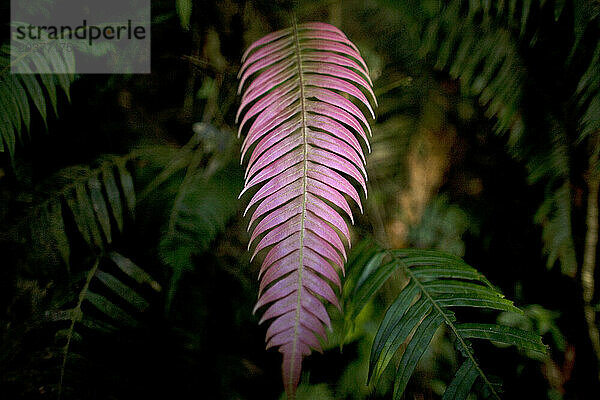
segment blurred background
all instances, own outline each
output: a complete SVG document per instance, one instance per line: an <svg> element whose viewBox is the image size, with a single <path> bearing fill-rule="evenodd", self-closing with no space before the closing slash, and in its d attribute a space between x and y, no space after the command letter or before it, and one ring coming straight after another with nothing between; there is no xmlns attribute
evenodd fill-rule
<svg viewBox="0 0 600 400"><path fill-rule="evenodd" d="M595 0L417 0L225 1L152 0L152 74L142 75L50 75L22 78L10 74L8 51L9 4L0 5L5 35L0 60L0 117L2 145L0 156L0 398L7 399L70 398L77 399L167 398L182 399L278 399L282 394L279 352L264 349L265 328L251 312L258 292L258 261L248 262L246 220L242 215L249 198L237 199L244 182L234 119L238 102L236 77L243 49L263 35L291 25L292 10L300 21L324 21L341 28L360 50L369 67L379 105L367 164L369 196L351 229L355 260L369 242L392 248L438 248L465 258L526 312L521 316L502 314L489 317L539 333L550 350L546 358L484 343L476 348L482 367L503 384L505 399L591 399L600 391L599 369L600 349L596 318L599 297L594 291L598 214L600 106L600 3ZM349 329L342 315L332 309L335 324L324 353L307 357L298 397L309 399L391 399L392 372L376 385L366 385L370 346L384 312L403 285L402 277L388 281ZM440 329L409 384L405 399L439 399L459 364L450 334ZM54 0L31 1L33 12L52 9Z"/></svg>

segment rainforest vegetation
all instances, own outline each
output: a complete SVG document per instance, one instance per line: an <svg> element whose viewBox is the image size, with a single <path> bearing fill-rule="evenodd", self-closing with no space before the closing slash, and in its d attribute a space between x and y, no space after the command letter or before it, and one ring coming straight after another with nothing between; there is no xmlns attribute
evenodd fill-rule
<svg viewBox="0 0 600 400"><path fill-rule="evenodd" d="M151 72L146 74L15 74L11 68L77 66L77 60L64 51L28 52L11 59L9 3L0 5L4 28L0 46L0 399L485 399L590 399L600 392L600 299L597 268L600 171L600 3L595 0L381 0L249 1L156 0L151 3ZM49 16L59 0L32 0L30 12ZM91 56L136 57L106 48Z"/></svg>

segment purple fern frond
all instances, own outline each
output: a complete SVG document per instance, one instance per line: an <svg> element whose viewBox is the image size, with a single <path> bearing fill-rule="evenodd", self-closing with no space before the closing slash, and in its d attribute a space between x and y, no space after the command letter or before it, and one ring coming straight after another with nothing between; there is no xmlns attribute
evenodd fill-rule
<svg viewBox="0 0 600 400"><path fill-rule="evenodd" d="M249 248L256 242L252 258L263 249L269 248L259 273L260 283L259 298L254 310L268 306L260 322L271 321L266 336L267 348L278 347L283 356L282 370L285 390L292 399L300 376L302 359L313 350L321 351L320 340L326 340L325 326L331 328L330 318L323 303L327 301L339 308L334 287L341 291L340 270L343 274L346 255L344 240L350 247L350 232L339 211L354 219L347 197L356 202L362 212L360 197L352 182L359 184L366 195L366 179L365 158L361 142L370 150L368 139L371 129L360 106L364 107L374 119L371 101L377 106L368 69L356 46L336 27L322 23L305 23L272 33L252 44L243 55L238 92L243 93L236 119L240 121L238 134L247 129L241 152L242 161L248 157L243 193L257 185L261 186L250 200L246 212L256 206L250 218L249 229L251 233ZM355 105L349 98L355 99L359 105Z"/></svg>

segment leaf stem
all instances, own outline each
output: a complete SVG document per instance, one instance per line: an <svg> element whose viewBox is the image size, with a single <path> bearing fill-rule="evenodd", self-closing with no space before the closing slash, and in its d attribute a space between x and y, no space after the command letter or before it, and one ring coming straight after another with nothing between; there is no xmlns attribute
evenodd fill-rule
<svg viewBox="0 0 600 400"><path fill-rule="evenodd" d="M596 325L595 310L591 303L594 296L594 288L595 284L594 279L595 268L598 237L598 201L600 182L600 174L597 159L599 150L593 149L589 162L589 169L586 180L588 185L587 208L586 222L587 228L585 239L585 244L581 272L581 280L584 304L584 313L588 329L588 334L597 359L600 360L600 334Z"/></svg>
<svg viewBox="0 0 600 400"><path fill-rule="evenodd" d="M293 28L299 84L300 94L301 108L303 147L303 193L301 219L298 274L298 286L296 304L296 309L294 323L294 330L291 356L289 362L291 363L289 371L293 371L295 356L297 352L298 330L300 323L301 298L302 288L304 238L306 214L307 194L308 144L307 139L306 109L303 76L302 63L296 18L295 14L293 14ZM292 400L295 398L294 389L295 383L293 374L290 373L289 380L286 385L289 399Z"/></svg>
<svg viewBox="0 0 600 400"><path fill-rule="evenodd" d="M74 331L75 323L81 319L82 312L81 308L91 282L99 266L101 257L97 257L95 263L88 273L83 287L79 294L77 305L72 310L71 323L68 331L66 344L63 349L63 359L60 372L60 378L58 386L58 400L60 400L62 396L64 378L66 367L69 350Z"/></svg>
<svg viewBox="0 0 600 400"><path fill-rule="evenodd" d="M194 178L195 174L201 163L204 155L202 149L196 149L191 158L190 162L187 167L185 176L181 185L176 195L170 214L166 233L163 237L174 237L176 229L176 225L178 218L180 209L184 198L191 181ZM165 314L169 312L174 295L175 289L178 281L181 277L181 269L173 268L173 274L171 277L165 305Z"/></svg>

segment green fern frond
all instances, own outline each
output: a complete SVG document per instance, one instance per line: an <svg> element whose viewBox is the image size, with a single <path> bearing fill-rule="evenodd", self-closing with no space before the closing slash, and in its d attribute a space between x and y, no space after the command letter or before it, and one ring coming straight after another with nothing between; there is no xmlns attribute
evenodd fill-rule
<svg viewBox="0 0 600 400"><path fill-rule="evenodd" d="M495 131L500 134L508 133L508 146L512 154L527 161L530 183L543 183L546 189L546 196L535 217L537 223L541 224L543 229L544 251L548 258L548 266L552 266L559 260L564 274L575 276L577 268L571 225L570 153L572 144L563 128L550 114L547 128L553 134L536 137L536 133L526 126L521 114L522 100L525 89L526 71L517 47L527 38L532 38L528 45L533 46L536 34L530 31L529 26L542 26L541 22L530 23L532 16L539 19L547 15L544 9L547 5L553 6L554 19L559 20L565 6L564 1L549 2L543 1L514 0L491 2L475 0L450 0L440 14L430 20L423 36L421 53L432 58L435 68L448 71L451 77L460 80L461 87L470 96L476 96L485 108L487 117L496 119ZM599 75L600 47L597 47L588 67L579 82L576 93L579 112L579 142L600 130L600 84ZM576 38L571 53L576 50L583 34L597 18L600 8L592 2L574 2L574 34Z"/></svg>
<svg viewBox="0 0 600 400"><path fill-rule="evenodd" d="M582 76L578 84L577 91L579 109L581 114L579 122L580 131L578 141L582 141L592 135L600 131L600 42L596 47L589 65L585 72Z"/></svg>
<svg viewBox="0 0 600 400"><path fill-rule="evenodd" d="M49 42L43 46L31 49L20 49L6 44L0 47L0 152L7 151L12 159L14 157L17 139L23 143L22 131L30 131L32 114L31 108L35 107L46 125L49 105L58 116L58 98L57 93L60 88L70 102L70 86L75 78L73 73L75 62L73 51L59 41Z"/></svg>
<svg viewBox="0 0 600 400"><path fill-rule="evenodd" d="M520 313L521 311L508 300L480 273L457 257L437 251L417 250L412 249L384 251L370 248L365 268L359 271L360 277L347 295L350 318L354 318L392 275L397 272L403 273L408 282L388 309L374 339L370 358L369 381L377 381L404 343L405 347L395 374L394 399L400 399L419 360L426 351L434 335L440 326L445 325L456 338L456 345L465 359L447 388L444 399L466 399L476 380L480 380L492 397L499 398L497 385L491 382L477 362L471 340L480 339L514 346L545 355L546 349L538 335L513 327L496 324L474 323L458 323L453 308L479 308Z"/></svg>
<svg viewBox="0 0 600 400"><path fill-rule="evenodd" d="M175 190L175 196L159 246L159 255L164 263L173 269L166 307L168 311L174 295L177 284L183 273L193 268L192 256L200 254L207 250L217 235L225 229L226 224L239 208L236 199L243 176L241 168L231 156L235 152L227 150L220 152L208 159L206 166L200 167L205 162L207 145L206 140L201 146L184 146L180 157L176 156L157 179L163 181L185 167L185 174ZM213 128L205 125L190 142L200 144L200 138ZM218 133L222 136L227 135L226 131ZM154 187L158 184L151 183L148 187ZM232 142L225 147L231 147Z"/></svg>
<svg viewBox="0 0 600 400"><path fill-rule="evenodd" d="M66 310L46 312L46 321L53 322L68 321L68 328L57 331L56 337L57 341L62 343L60 374L56 388L57 398L61 399L66 384L65 380L69 359L72 359L73 344L84 339L84 334L79 332L78 324L99 332L107 332L116 331L121 327L130 327L138 325L135 315L144 311L149 307L149 301L138 293L145 285L155 291L160 291L161 287L151 276L129 259L116 252L109 252L106 257L98 257L91 268L73 284L79 287L75 306ZM103 317L95 317L86 313L84 308L87 303ZM96 281L100 283L92 288L92 284ZM123 279L132 280L131 284ZM106 268L110 268L112 272L107 272ZM118 278L115 272L123 276ZM116 303L119 298L121 304ZM134 281L136 286L131 286Z"/></svg>
<svg viewBox="0 0 600 400"><path fill-rule="evenodd" d="M503 26L519 33L521 37L525 34L528 28L531 24L530 20L535 13L539 13L545 6L547 2L546 0L500 0L496 1L478 0L451 0L446 4L446 9L453 9L459 12L461 17L469 21L478 21L484 25L492 25ZM564 1L557 1L554 8L555 19L559 18L564 7Z"/></svg>
<svg viewBox="0 0 600 400"><path fill-rule="evenodd" d="M577 262L572 233L571 216L571 208L572 200L571 190L567 181L554 191L548 186L544 200L535 215L535 222L542 226L542 237L544 244L544 252L547 256L547 268L553 267L557 260L560 261L561 271L568 276L575 276L577 269Z"/></svg>
<svg viewBox="0 0 600 400"><path fill-rule="evenodd" d="M573 31L575 38L567 62L568 65L573 58L581 43L587 29L593 22L600 23L600 4L596 1L575 0L573 2Z"/></svg>
<svg viewBox="0 0 600 400"><path fill-rule="evenodd" d="M519 111L525 77L518 52L509 30L501 26L485 26L473 17L463 20L460 1L451 3L440 15L429 22L422 39L420 52L423 57L428 56L433 58L434 68L441 70L447 70L451 77L460 80L461 88L470 96L476 96L481 104L486 110L486 116L490 118L495 117L497 121L495 127L497 133L510 132L510 144L515 145L522 134L523 124Z"/></svg>
<svg viewBox="0 0 600 400"><path fill-rule="evenodd" d="M35 243L53 242L53 248L68 267L70 262L71 243L74 238L66 228L65 218L72 220L85 243L94 251L103 251L111 243L115 232L122 232L126 216L134 217L135 206L135 193L132 176L126 165L128 160L136 157L136 153L132 152L124 156L107 158L99 167L92 169L85 167L72 167L59 172L58 181L62 185L58 191L50 193L48 199L35 207L27 219L31 222L27 225L30 230L26 235L26 241Z"/></svg>
<svg viewBox="0 0 600 400"><path fill-rule="evenodd" d="M527 157L528 179L530 184L542 184L544 188L544 200L536 212L534 219L536 223L541 225L544 245L543 251L547 256L547 267L553 267L558 260L563 273L570 276L575 276L578 266L572 232L572 209L573 197L571 185L572 145L569 140L566 130L559 121L549 117L547 122L549 126L544 134L549 134L547 139L543 141L537 140L529 145L535 150Z"/></svg>
<svg viewBox="0 0 600 400"><path fill-rule="evenodd" d="M123 210L127 209L132 217L135 206L135 194L131 175L125 166L124 161L114 164L108 163L99 168L92 170L83 169L83 176L72 183L62 192L61 197L66 203L84 240L92 248L102 249L112 242L112 232L111 217L116 221L117 227L122 229L123 223ZM119 174L120 191L117 187L115 173Z"/></svg>

